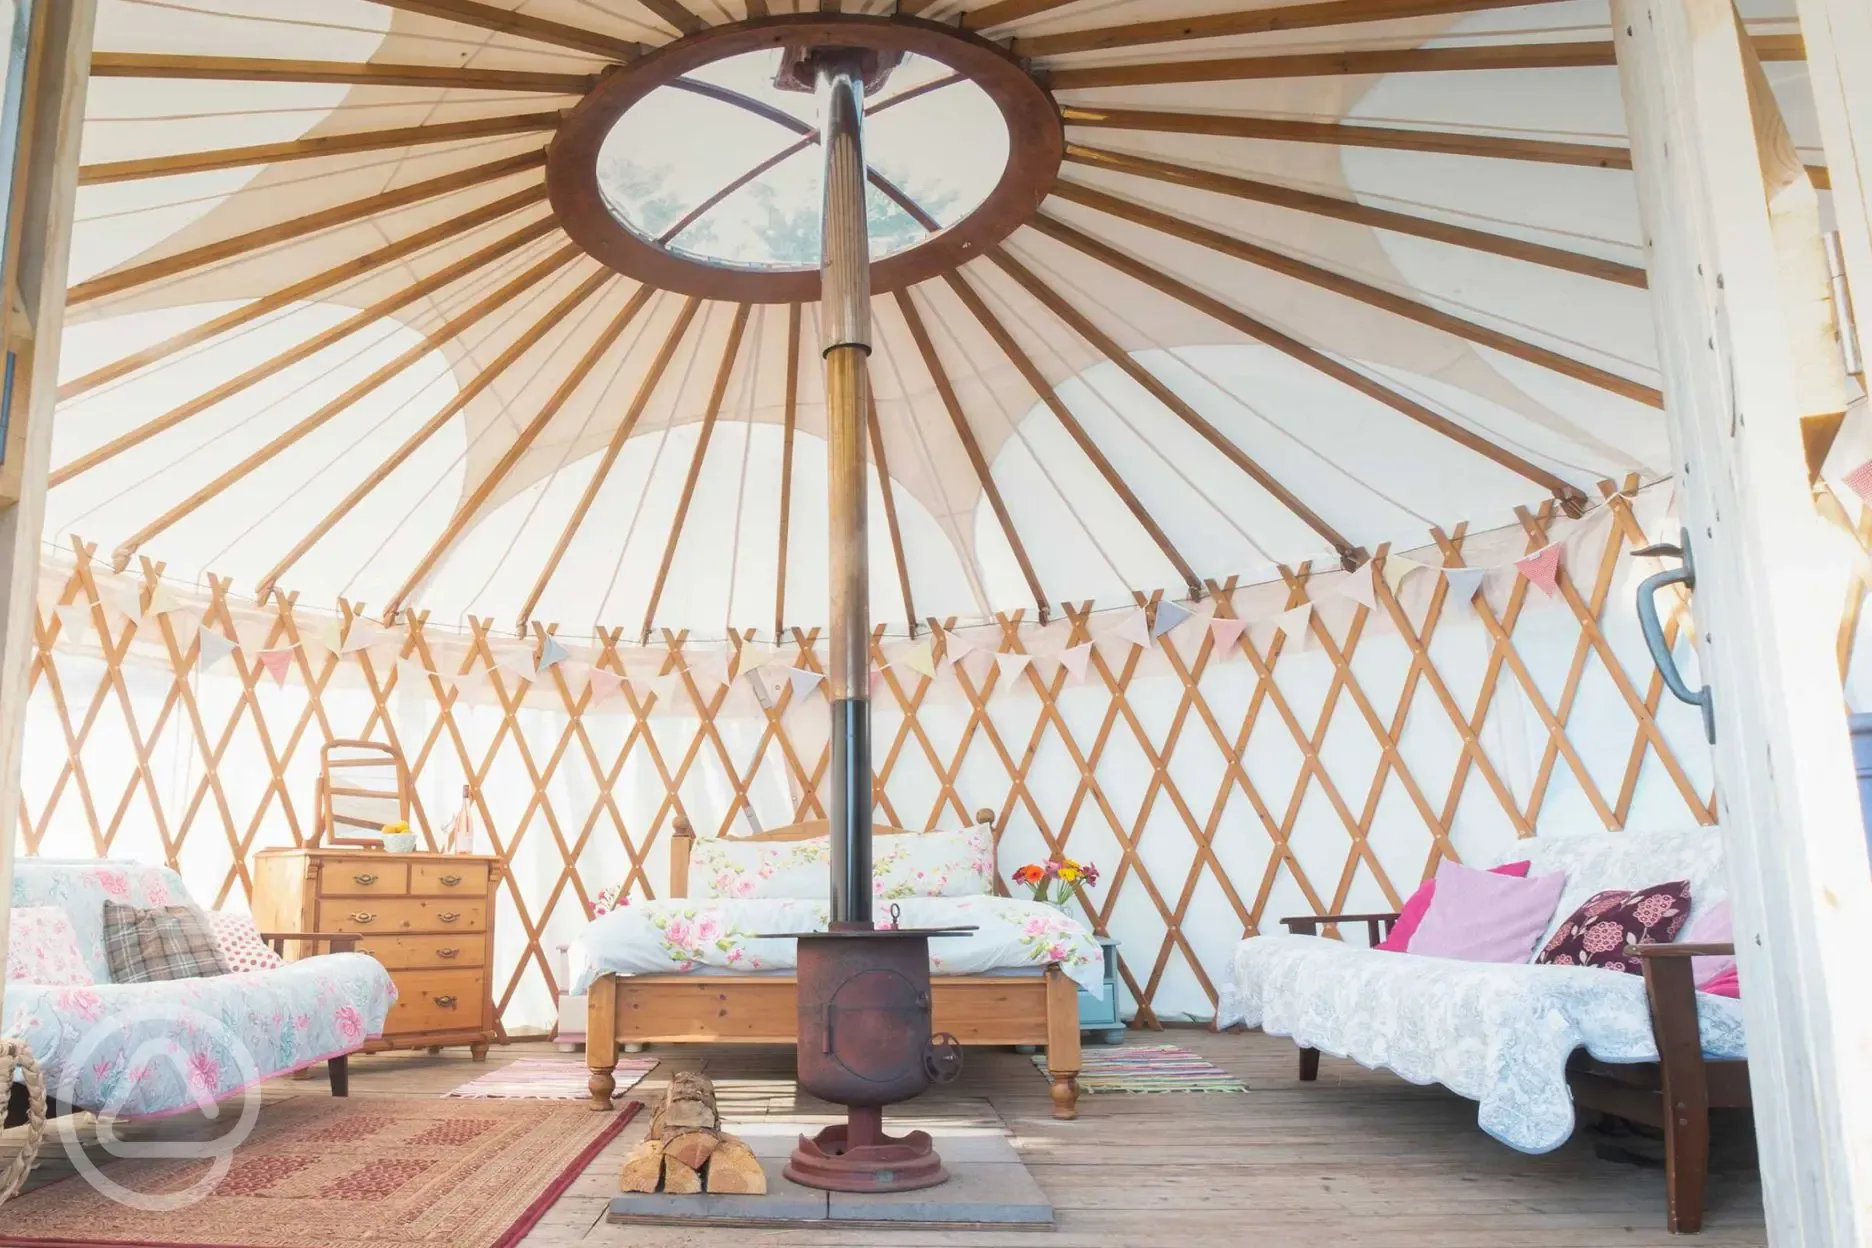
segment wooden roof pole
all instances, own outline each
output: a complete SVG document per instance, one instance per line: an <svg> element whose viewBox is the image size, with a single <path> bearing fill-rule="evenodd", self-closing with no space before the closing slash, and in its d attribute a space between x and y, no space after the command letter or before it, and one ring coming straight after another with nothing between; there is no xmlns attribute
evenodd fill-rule
<svg viewBox="0 0 1872 1248"><path fill-rule="evenodd" d="M677 0L637 0L640 4L676 30L679 35L688 35L698 33L707 27L707 23Z"/></svg>
<svg viewBox="0 0 1872 1248"><path fill-rule="evenodd" d="M1044 224L1046 234L1243 333L1399 412L1552 492L1572 509L1584 502L1583 492L1563 479L1371 377L1361 373L1285 333L1114 248L1061 222L1041 216L1033 224Z"/></svg>
<svg viewBox="0 0 1872 1248"><path fill-rule="evenodd" d="M79 175L80 185L96 185L306 159L554 130L563 116L558 110L311 137L281 142L141 158L82 166Z"/></svg>
<svg viewBox="0 0 1872 1248"><path fill-rule="evenodd" d="M549 45L567 48L618 61L631 61L645 51L643 44L579 27L529 15L475 0L376 0L386 7L443 19L499 33L513 35Z"/></svg>
<svg viewBox="0 0 1872 1248"><path fill-rule="evenodd" d="M1661 410L1663 397L1657 389L1388 290L1272 249L1079 184L1060 182L1052 193L1066 200L1233 257L1482 346L1489 348ZM1048 233L1056 219L1041 215L1034 220L1034 227Z"/></svg>
<svg viewBox="0 0 1872 1248"><path fill-rule="evenodd" d="M902 288L895 292L895 300L973 468L979 484L985 494L1034 598L1041 622L1047 622L1049 611L1044 592L986 461L909 291Z"/></svg>
<svg viewBox="0 0 1872 1248"><path fill-rule="evenodd" d="M996 250L989 258L1059 319L1184 422L1336 550L1344 561L1354 557L1355 546L1196 410L1072 304L1004 250Z"/></svg>
<svg viewBox="0 0 1872 1248"><path fill-rule="evenodd" d="M489 203L313 275L98 368L61 386L57 395L63 402L192 347L356 277L543 200L547 194L542 183Z"/></svg>
<svg viewBox="0 0 1872 1248"><path fill-rule="evenodd" d="M97 51L92 54L91 71L92 78L120 78L325 83L426 88L441 88L582 95L594 85L598 75L474 68L463 66L374 63Z"/></svg>
<svg viewBox="0 0 1872 1248"><path fill-rule="evenodd" d="M504 371L561 323L566 316L614 277L609 270L601 269L590 275L480 371L432 417L368 475L288 552L259 582L255 592L256 599L265 600L283 574L349 512L421 446L502 375Z"/></svg>
<svg viewBox="0 0 1872 1248"><path fill-rule="evenodd" d="M117 269L71 287L67 294L67 306L76 306L278 244L528 170L545 166L544 148L379 193L126 268Z"/></svg>
<svg viewBox="0 0 1872 1248"><path fill-rule="evenodd" d="M1413 214L1369 205L1359 201L1112 150L1068 143L1064 159L1080 165L1193 188L1418 237L1640 288L1645 286L1645 272L1642 267Z"/></svg>
<svg viewBox="0 0 1872 1248"><path fill-rule="evenodd" d="M884 443L874 394L868 392L866 416L867 434L884 509L888 534L891 541L909 632L914 637L918 627L905 550L894 501L894 483L889 473L886 449Z"/></svg>
<svg viewBox="0 0 1872 1248"><path fill-rule="evenodd" d="M739 304L735 313L703 418L695 450L672 522L664 553L647 603L640 640L646 645L652 630L654 617L675 554L680 542L687 515L740 348L752 305Z"/></svg>
<svg viewBox="0 0 1872 1248"><path fill-rule="evenodd" d="M1053 91L1108 87L1323 76L1352 76L1402 73L1614 66L1614 45L1609 41L1570 41L1566 42L1494 43L1464 46L1350 50L1316 53L1274 54L1046 70L1046 84ZM1800 35L1755 35L1753 42L1762 61L1798 61L1806 58Z"/></svg>
<svg viewBox="0 0 1872 1248"><path fill-rule="evenodd" d="M121 573L139 546L169 528L257 468L298 443L307 434L318 429L412 365L437 350L438 344L449 342L559 268L562 261L550 255L499 286L450 319L433 335L426 335L413 346L370 373L146 525L118 546L113 553L113 569Z"/></svg>
<svg viewBox="0 0 1872 1248"><path fill-rule="evenodd" d="M641 379L633 400L618 425L603 455L534 586L519 613L518 625L523 631L529 623L533 612L619 455L632 433L701 304L700 297L691 296L686 300L649 369Z"/></svg>
<svg viewBox="0 0 1872 1248"><path fill-rule="evenodd" d="M341 322L167 412L57 468L52 479L54 486L64 483L332 345L351 334L376 323L467 274L557 230L557 221L547 216L447 266L428 277L366 307ZM566 263L582 252L570 242L553 253L554 265Z"/></svg>
<svg viewBox="0 0 1872 1248"><path fill-rule="evenodd" d="M784 631L784 624L789 545L790 506L794 445L797 421L797 408L802 319L802 305L795 303L788 308L787 362L785 375L784 424L777 540L777 563L774 636L776 644Z"/></svg>
<svg viewBox="0 0 1872 1248"><path fill-rule="evenodd" d="M384 619L391 620L402 608L411 592L426 576L473 519L497 487L643 308L657 291L644 286L637 291L580 358L534 417L522 430L466 500L458 506L444 530L385 607Z"/></svg>
<svg viewBox="0 0 1872 1248"><path fill-rule="evenodd" d="M1061 424L1139 524L1184 580L1193 598L1202 597L1203 583L1100 449L1016 339L959 272L945 274L946 283L979 322Z"/></svg>

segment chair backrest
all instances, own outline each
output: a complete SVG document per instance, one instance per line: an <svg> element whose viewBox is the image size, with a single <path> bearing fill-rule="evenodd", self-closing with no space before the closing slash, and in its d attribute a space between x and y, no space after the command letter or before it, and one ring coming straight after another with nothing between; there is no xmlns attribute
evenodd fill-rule
<svg viewBox="0 0 1872 1248"><path fill-rule="evenodd" d="M670 859L670 898L688 898L691 855L696 837L687 817L677 816L673 824ZM732 839L740 843L800 842L829 836L829 820L820 819L799 822ZM907 834L914 830L874 823L873 837ZM976 813L976 824L991 825L994 817L992 810L982 809Z"/></svg>
<svg viewBox="0 0 1872 1248"><path fill-rule="evenodd" d="M1721 832L1715 826L1661 831L1624 831L1544 836L1518 842L1498 856L1499 862L1530 860L1530 877L1564 871L1568 881L1542 944L1585 901L1598 892L1614 889L1630 890L1681 879L1690 881L1692 910L1686 928L1706 910L1730 895Z"/></svg>
<svg viewBox="0 0 1872 1248"><path fill-rule="evenodd" d="M16 860L11 895L14 910L47 905L62 910L71 920L85 965L98 983L111 983L108 962L103 949L103 910L106 900L146 908L179 905L199 906L189 894L180 876L170 868L119 860L86 860L22 858Z"/></svg>
<svg viewBox="0 0 1872 1248"><path fill-rule="evenodd" d="M384 743L360 740L332 740L322 747L317 799L318 821L313 844L382 846L382 827L395 822L409 822L411 809L410 782L407 768L399 751Z"/></svg>

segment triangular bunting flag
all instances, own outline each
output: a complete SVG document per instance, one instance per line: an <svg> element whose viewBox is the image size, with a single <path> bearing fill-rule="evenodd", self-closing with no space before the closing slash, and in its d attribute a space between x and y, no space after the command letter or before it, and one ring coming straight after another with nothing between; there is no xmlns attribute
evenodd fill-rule
<svg viewBox="0 0 1872 1248"><path fill-rule="evenodd" d="M1001 682L1004 686L1016 680L1032 661L1030 655L1019 653L999 653L994 657L999 669Z"/></svg>
<svg viewBox="0 0 1872 1248"><path fill-rule="evenodd" d="M1073 683L1083 682L1086 677L1089 663L1092 656L1093 646L1089 641L1062 651L1058 656L1059 661L1069 673Z"/></svg>
<svg viewBox="0 0 1872 1248"><path fill-rule="evenodd" d="M542 673L556 664L566 661L570 656L570 652L551 634L543 635L537 669Z"/></svg>
<svg viewBox="0 0 1872 1248"><path fill-rule="evenodd" d="M954 630L945 630L943 634L946 645L945 653L948 661L954 663L970 653L980 649L978 645Z"/></svg>
<svg viewBox="0 0 1872 1248"><path fill-rule="evenodd" d="M348 629L344 635L341 652L347 654L369 647L386 638L387 634L384 629L360 615L354 615L350 621Z"/></svg>
<svg viewBox="0 0 1872 1248"><path fill-rule="evenodd" d="M525 680L531 681L537 676L539 668L535 662L531 647L513 643L497 646L493 650L495 666Z"/></svg>
<svg viewBox="0 0 1872 1248"><path fill-rule="evenodd" d="M283 688L293 655L291 648L261 651L257 657L261 666L277 685Z"/></svg>
<svg viewBox="0 0 1872 1248"><path fill-rule="evenodd" d="M1191 609L1176 601L1165 599L1156 604L1155 618L1150 629L1151 639L1159 639L1189 619L1194 613Z"/></svg>
<svg viewBox="0 0 1872 1248"><path fill-rule="evenodd" d="M699 693L706 698L728 682L728 656L724 653L700 653L689 661L689 671Z"/></svg>
<svg viewBox="0 0 1872 1248"><path fill-rule="evenodd" d="M785 671L792 693L792 701L796 704L808 696L823 680L822 674L818 672L789 666Z"/></svg>
<svg viewBox="0 0 1872 1248"><path fill-rule="evenodd" d="M1411 572L1426 565L1397 554L1387 554L1380 569L1382 577L1391 594L1395 597L1406 576Z"/></svg>
<svg viewBox="0 0 1872 1248"><path fill-rule="evenodd" d="M1273 617L1271 621L1278 632L1287 637L1297 650L1306 647L1313 607L1309 601Z"/></svg>
<svg viewBox="0 0 1872 1248"><path fill-rule="evenodd" d="M471 698L485 691L490 681L490 669L483 667L477 667L465 672L449 676L448 681L455 689L459 698Z"/></svg>
<svg viewBox="0 0 1872 1248"><path fill-rule="evenodd" d="M1844 474L1843 481L1863 503L1872 503L1872 459Z"/></svg>
<svg viewBox="0 0 1872 1248"><path fill-rule="evenodd" d="M1367 562L1352 572L1339 584L1338 591L1342 596L1373 610L1377 608L1376 586L1375 577L1377 566L1375 559Z"/></svg>
<svg viewBox="0 0 1872 1248"><path fill-rule="evenodd" d="M1468 608L1471 601L1480 588L1488 572L1488 568L1444 568L1441 572L1448 586L1446 602L1457 607Z"/></svg>
<svg viewBox="0 0 1872 1248"><path fill-rule="evenodd" d="M1247 621L1239 618L1230 618L1217 616L1211 619L1209 627L1213 640L1214 651L1225 658L1235 653L1240 636L1247 626Z"/></svg>
<svg viewBox="0 0 1872 1248"><path fill-rule="evenodd" d="M151 616L161 615L185 609L185 605L181 599L165 585L159 582L152 588L147 614Z"/></svg>
<svg viewBox="0 0 1872 1248"><path fill-rule="evenodd" d="M1558 542L1516 561L1515 565L1528 580L1550 597L1558 595L1558 581L1562 560L1562 547Z"/></svg>
<svg viewBox="0 0 1872 1248"><path fill-rule="evenodd" d="M595 706L621 693L625 679L617 673L602 669L594 668L588 673L589 705Z"/></svg>
<svg viewBox="0 0 1872 1248"><path fill-rule="evenodd" d="M317 631L313 639L315 644L336 655L343 655L343 633L341 624L336 618L325 622Z"/></svg>
<svg viewBox="0 0 1872 1248"><path fill-rule="evenodd" d="M84 643L92 623L93 611L91 606L81 603L71 603L55 607L52 612L61 625L61 640L74 645Z"/></svg>
<svg viewBox="0 0 1872 1248"><path fill-rule="evenodd" d="M430 687L431 673L415 658L407 657L398 660L396 665L399 676L399 684L408 684L415 688L426 689Z"/></svg>
<svg viewBox="0 0 1872 1248"><path fill-rule="evenodd" d="M936 672L931 641L927 638L917 642L906 649L897 661L900 665L925 677L934 677Z"/></svg>
<svg viewBox="0 0 1872 1248"><path fill-rule="evenodd" d="M1152 638L1146 614L1142 608L1135 608L1127 614L1117 627L1112 630L1110 637L1127 641L1138 647L1147 647L1151 644Z"/></svg>
<svg viewBox="0 0 1872 1248"><path fill-rule="evenodd" d="M101 601L106 608L107 618L121 617L133 620L139 619L143 614L141 587L135 584L111 581L101 581L98 586Z"/></svg>
<svg viewBox="0 0 1872 1248"><path fill-rule="evenodd" d="M198 639L199 647L196 664L196 671L208 671L230 655L236 648L236 643L217 631L205 627L198 630Z"/></svg>

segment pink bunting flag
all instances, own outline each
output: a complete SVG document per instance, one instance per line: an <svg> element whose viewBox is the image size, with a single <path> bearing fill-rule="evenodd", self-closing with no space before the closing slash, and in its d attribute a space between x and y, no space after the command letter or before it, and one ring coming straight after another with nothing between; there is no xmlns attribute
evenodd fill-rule
<svg viewBox="0 0 1872 1248"><path fill-rule="evenodd" d="M290 648L261 651L256 658L261 666L277 685L283 688L294 651Z"/></svg>
<svg viewBox="0 0 1872 1248"><path fill-rule="evenodd" d="M1550 597L1556 596L1558 592L1558 579L1562 562L1562 546L1556 542L1517 561L1515 565L1528 580Z"/></svg>
<svg viewBox="0 0 1872 1248"><path fill-rule="evenodd" d="M1843 481L1859 498L1862 502L1872 504L1872 459L1845 474Z"/></svg>
<svg viewBox="0 0 1872 1248"><path fill-rule="evenodd" d="M1143 608L1136 608L1129 612L1120 624L1112 630L1110 636L1116 639L1127 641L1137 647L1149 647L1152 641L1148 618Z"/></svg>
<svg viewBox="0 0 1872 1248"><path fill-rule="evenodd" d="M1231 657L1236 653L1239 640L1247 625L1247 621L1239 618L1227 618L1218 616L1210 620L1209 627L1213 640L1214 650L1219 658Z"/></svg>
<svg viewBox="0 0 1872 1248"><path fill-rule="evenodd" d="M588 674L587 681L590 694L589 705L596 706L621 693L625 679L617 673L593 667Z"/></svg>

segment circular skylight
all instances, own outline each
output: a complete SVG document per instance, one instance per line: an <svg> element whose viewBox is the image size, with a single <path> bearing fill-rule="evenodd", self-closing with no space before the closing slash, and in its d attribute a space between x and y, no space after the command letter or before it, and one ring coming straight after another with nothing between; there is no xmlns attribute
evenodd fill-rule
<svg viewBox="0 0 1872 1248"><path fill-rule="evenodd" d="M822 159L817 140L816 97L774 87L781 51L766 49L715 60L650 91L618 117L597 153L597 184L607 210L629 231L653 245L703 263L755 270L809 270L820 265ZM1008 161L1009 135L1001 110L980 87L931 58L910 53L867 104L865 151L872 179L867 191L873 260L903 251L970 215L998 185Z"/></svg>

